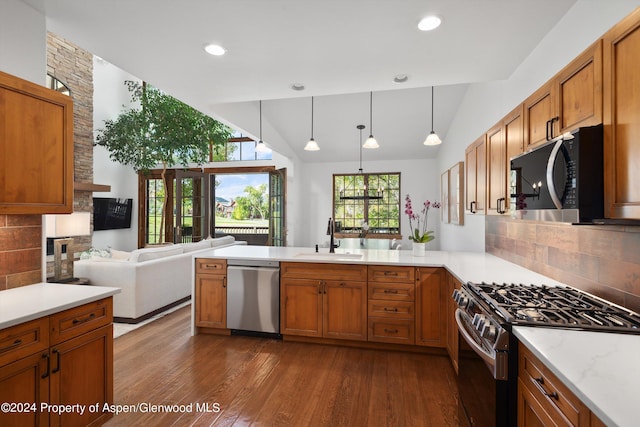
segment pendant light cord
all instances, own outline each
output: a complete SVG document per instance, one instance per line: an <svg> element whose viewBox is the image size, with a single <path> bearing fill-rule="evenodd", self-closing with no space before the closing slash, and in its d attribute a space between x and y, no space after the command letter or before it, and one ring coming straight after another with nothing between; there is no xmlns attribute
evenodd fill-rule
<svg viewBox="0 0 640 427"><path fill-rule="evenodd" d="M262 142L262 102L260 99L259 104L259 126L260 138L260 142Z"/></svg>
<svg viewBox="0 0 640 427"><path fill-rule="evenodd" d="M434 88L432 85L431 108L431 113L432 129L432 133L434 130Z"/></svg>
<svg viewBox="0 0 640 427"><path fill-rule="evenodd" d="M370 93L370 134L373 135L372 126L372 90Z"/></svg>
<svg viewBox="0 0 640 427"><path fill-rule="evenodd" d="M311 100L311 139L313 139L314 120L314 98L312 95Z"/></svg>

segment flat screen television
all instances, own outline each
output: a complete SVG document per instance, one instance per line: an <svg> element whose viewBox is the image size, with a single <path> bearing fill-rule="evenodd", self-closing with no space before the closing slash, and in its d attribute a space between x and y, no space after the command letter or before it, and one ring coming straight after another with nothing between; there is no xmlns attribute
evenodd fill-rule
<svg viewBox="0 0 640 427"><path fill-rule="evenodd" d="M94 227L94 231L130 228L131 226L132 199L110 198L102 198L94 197L93 202L94 212L93 210Z"/></svg>

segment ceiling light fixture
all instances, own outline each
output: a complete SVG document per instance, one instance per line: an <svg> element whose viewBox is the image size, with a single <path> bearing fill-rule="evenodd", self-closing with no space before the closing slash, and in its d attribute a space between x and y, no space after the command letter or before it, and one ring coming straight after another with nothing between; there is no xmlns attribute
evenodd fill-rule
<svg viewBox="0 0 640 427"><path fill-rule="evenodd" d="M260 153L264 153L269 151L268 149L262 140L262 100L260 100L259 103L259 140L256 146L255 151Z"/></svg>
<svg viewBox="0 0 640 427"><path fill-rule="evenodd" d="M363 146L364 148L371 149L375 149L379 147L379 145L375 138L374 138L372 130L372 92L370 92L370 134Z"/></svg>
<svg viewBox="0 0 640 427"><path fill-rule="evenodd" d="M302 91L306 88L305 87L303 84L299 83L295 83L290 86L292 90L297 91Z"/></svg>
<svg viewBox="0 0 640 427"><path fill-rule="evenodd" d="M366 184L366 180L362 190L356 189L349 190L350 195L345 195L345 190L344 188L340 190L340 200L375 200L383 198L384 190L380 188L373 194L368 190ZM362 149L364 145L362 143L362 130L366 127L363 125L358 125L356 126L360 133L359 142L359 154L360 152L358 175L363 175L362 160Z"/></svg>
<svg viewBox="0 0 640 427"><path fill-rule="evenodd" d="M418 24L418 28L422 31L429 31L433 30L437 28L441 25L442 19L437 16L433 15L423 18Z"/></svg>
<svg viewBox="0 0 640 427"><path fill-rule="evenodd" d="M216 56L220 56L225 55L226 51L222 46L215 44L209 44L204 47L205 51L211 55Z"/></svg>
<svg viewBox="0 0 640 427"><path fill-rule="evenodd" d="M309 151L316 151L320 150L320 149L313 137L314 112L314 98L312 95L311 100L311 137L304 148L304 150Z"/></svg>
<svg viewBox="0 0 640 427"><path fill-rule="evenodd" d="M423 144L428 146L432 146L441 144L442 142L438 136L433 129L434 125L434 88L432 85L431 92L431 131L427 137Z"/></svg>

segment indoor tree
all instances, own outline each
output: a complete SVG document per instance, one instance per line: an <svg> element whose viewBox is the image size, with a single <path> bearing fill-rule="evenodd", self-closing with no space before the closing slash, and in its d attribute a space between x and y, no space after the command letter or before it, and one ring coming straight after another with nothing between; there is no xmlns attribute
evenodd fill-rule
<svg viewBox="0 0 640 427"><path fill-rule="evenodd" d="M109 151L111 160L133 167L137 172L145 173L152 169L161 166L164 193L167 194L166 172L169 167L192 164L201 165L209 160L210 149L218 156L223 150L224 144L232 134L232 129L152 86L135 81L125 81L133 105L139 105L139 108L127 108L114 120L106 120L104 128L99 130L96 137L96 145L105 147ZM160 229L164 230L164 215L167 201L165 196L163 204Z"/></svg>

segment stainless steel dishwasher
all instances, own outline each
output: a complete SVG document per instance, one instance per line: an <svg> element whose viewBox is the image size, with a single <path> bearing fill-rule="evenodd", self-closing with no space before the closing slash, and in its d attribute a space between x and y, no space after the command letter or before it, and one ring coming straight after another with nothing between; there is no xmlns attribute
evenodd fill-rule
<svg viewBox="0 0 640 427"><path fill-rule="evenodd" d="M233 259L227 259L227 327L234 334L280 336L279 262L278 261Z"/></svg>

